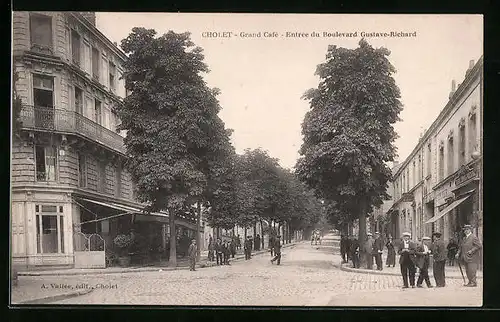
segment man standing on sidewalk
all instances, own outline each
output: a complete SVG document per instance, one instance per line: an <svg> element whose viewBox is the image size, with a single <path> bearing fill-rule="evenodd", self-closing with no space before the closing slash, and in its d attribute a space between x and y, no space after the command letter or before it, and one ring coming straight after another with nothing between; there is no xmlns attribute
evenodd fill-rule
<svg viewBox="0 0 500 322"><path fill-rule="evenodd" d="M416 252L416 264L419 269L419 276L417 282L417 287L422 288L422 283L425 279L426 284L428 288L432 288L432 286L429 278L428 271L430 260L430 250L428 246L430 238L426 236L422 238L422 243L417 247Z"/></svg>
<svg viewBox="0 0 500 322"><path fill-rule="evenodd" d="M469 282L463 286L472 287L477 287L476 276L478 267L480 260L480 251L482 247L481 243L477 237L472 234L472 226L468 225L464 225L463 229L465 236L461 243L459 252L458 257L461 262L465 264L466 274Z"/></svg>
<svg viewBox="0 0 500 322"><path fill-rule="evenodd" d="M223 265L223 246L220 238L218 238L214 248L215 248L216 258L217 265Z"/></svg>
<svg viewBox="0 0 500 322"><path fill-rule="evenodd" d="M367 269L370 269L370 271L373 267L373 256L372 252L374 241L371 233L367 233L367 239L365 242L364 249L366 261Z"/></svg>
<svg viewBox="0 0 500 322"><path fill-rule="evenodd" d="M247 260L251 259L251 252L252 242L250 236L248 236L244 243L244 246L245 260Z"/></svg>
<svg viewBox="0 0 500 322"><path fill-rule="evenodd" d="M197 250L196 241L197 240L193 239L188 249L189 262L190 266L190 271L195 271L195 266L196 262Z"/></svg>
<svg viewBox="0 0 500 322"><path fill-rule="evenodd" d="M398 254L401 256L399 261L404 285L403 288L408 288L408 277L410 284L414 289L415 285L415 275L416 271L415 264L415 252L416 246L414 242L410 241L411 234L406 231L403 235L403 239L399 249L398 250Z"/></svg>
<svg viewBox="0 0 500 322"><path fill-rule="evenodd" d="M444 242L441 238L442 234L438 232L433 233L434 241L432 245L431 250L433 257L433 273L436 284L436 287L445 287L446 283L445 282L445 275L446 253L446 248Z"/></svg>
<svg viewBox="0 0 500 322"><path fill-rule="evenodd" d="M383 270L382 257L383 250L384 244L379 232L375 232L375 239L373 243L372 250L372 255L375 259L375 261L377 266L377 270Z"/></svg>
<svg viewBox="0 0 500 322"><path fill-rule="evenodd" d="M271 260L271 264L275 263L273 262L276 261L277 261L277 265L280 265L281 259L281 243L280 239L281 237L282 236L278 235L275 240L274 249L276 256Z"/></svg>

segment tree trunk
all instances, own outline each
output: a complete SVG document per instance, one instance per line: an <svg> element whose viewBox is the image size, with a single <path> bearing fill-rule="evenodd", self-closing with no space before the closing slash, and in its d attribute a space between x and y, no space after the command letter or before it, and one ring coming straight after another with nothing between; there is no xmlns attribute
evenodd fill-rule
<svg viewBox="0 0 500 322"><path fill-rule="evenodd" d="M244 239L246 242L247 236L247 227L244 227Z"/></svg>
<svg viewBox="0 0 500 322"><path fill-rule="evenodd" d="M169 211L169 219L170 239L170 249L169 264L167 264L171 267L176 267L177 264L176 259L176 234L175 217L175 213L171 208Z"/></svg>
<svg viewBox="0 0 500 322"><path fill-rule="evenodd" d="M201 205L198 201L197 206L198 210L197 223L196 239L197 245L197 260L200 261L201 255L201 234L200 230L201 222L202 211L201 209Z"/></svg>
<svg viewBox="0 0 500 322"><path fill-rule="evenodd" d="M361 267L366 267L367 263L367 250L365 249L366 237L366 216L364 203L363 201L360 205L359 222L359 228L358 239L360 246L360 263Z"/></svg>

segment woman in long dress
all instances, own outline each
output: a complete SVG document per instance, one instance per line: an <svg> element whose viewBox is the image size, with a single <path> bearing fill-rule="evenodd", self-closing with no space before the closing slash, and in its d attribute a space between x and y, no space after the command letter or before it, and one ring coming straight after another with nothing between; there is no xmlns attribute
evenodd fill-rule
<svg viewBox="0 0 500 322"><path fill-rule="evenodd" d="M388 254L386 262L387 267L389 267L392 265L394 268L395 266L395 261L396 255L395 248L393 240L391 236L389 236L389 239L387 243L386 242L386 246L388 250Z"/></svg>

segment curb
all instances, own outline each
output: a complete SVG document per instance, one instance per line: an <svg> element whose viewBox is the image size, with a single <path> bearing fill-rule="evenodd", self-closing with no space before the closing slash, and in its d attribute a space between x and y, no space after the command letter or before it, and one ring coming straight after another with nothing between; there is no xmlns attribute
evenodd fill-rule
<svg viewBox="0 0 500 322"><path fill-rule="evenodd" d="M341 264L339 268L343 271L356 273L363 274L381 275L392 276L400 276L401 274L389 272L380 271L376 270L358 269L357 269L350 267L346 267L345 264ZM444 278L449 279L462 279L462 277L460 276L447 276ZM433 277L433 273L429 272L429 277ZM484 277L482 276L477 276L477 279L481 279Z"/></svg>
<svg viewBox="0 0 500 322"><path fill-rule="evenodd" d="M56 273L48 271L18 272L18 276L34 276L38 277L43 276L72 276L79 275L83 276L88 275L98 275L121 274L127 273L148 272L152 272L161 270L164 271L187 270L190 268L187 266L185 267L148 267L128 268L122 271L91 271L81 272L77 271L61 272ZM205 260L200 263L196 264L196 268L208 268L213 267L218 265L211 265L211 263ZM269 252L269 250L263 250L256 252L252 253L252 256L263 254ZM244 255L235 256L231 261L238 261L244 259ZM284 245L283 244L282 248L286 248L296 246L298 242L288 244Z"/></svg>
<svg viewBox="0 0 500 322"><path fill-rule="evenodd" d="M93 291L95 289L87 289L89 290L85 290L67 293L53 296L49 296L37 299L19 302L18 304L13 304L16 305L25 305L42 304L46 304L71 298L80 296L85 295Z"/></svg>

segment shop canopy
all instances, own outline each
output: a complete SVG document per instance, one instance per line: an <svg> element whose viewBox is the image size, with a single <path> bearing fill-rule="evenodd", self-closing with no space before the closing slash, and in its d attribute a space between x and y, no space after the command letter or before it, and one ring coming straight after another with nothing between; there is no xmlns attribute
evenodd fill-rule
<svg viewBox="0 0 500 322"><path fill-rule="evenodd" d="M443 210L440 213L426 221L425 224L433 223L441 218L455 208L461 204L468 198L472 195L470 194L468 194L468 195L456 200L449 205Z"/></svg>
<svg viewBox="0 0 500 322"><path fill-rule="evenodd" d="M144 212L142 208L111 202L105 201L101 201L79 197L75 198L75 202L80 206L86 208L79 202L86 202L97 205L121 211L119 214L105 217L85 222L86 223L90 222L94 222L106 220L113 218L131 214L136 215L148 216L152 216L160 219L164 219L160 221L166 221L169 217L168 212L163 211L157 212L152 212L148 213ZM179 219L186 219L181 214ZM186 225L186 223L178 222L181 224ZM192 224L187 224L190 226Z"/></svg>

